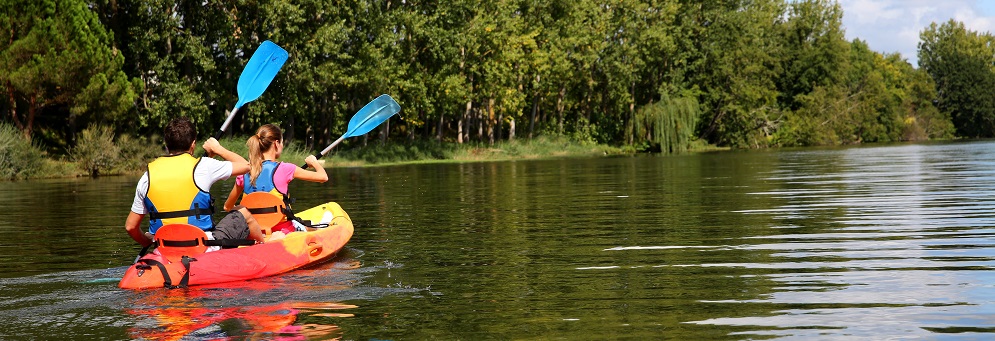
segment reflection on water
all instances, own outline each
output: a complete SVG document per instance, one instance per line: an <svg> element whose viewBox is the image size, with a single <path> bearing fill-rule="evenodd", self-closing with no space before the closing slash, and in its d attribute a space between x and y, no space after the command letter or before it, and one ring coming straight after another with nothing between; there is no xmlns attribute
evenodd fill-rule
<svg viewBox="0 0 995 341"><path fill-rule="evenodd" d="M328 287L317 287L306 281L287 282L283 277L264 280L239 282L197 287L180 290L152 290L136 293L125 312L141 321L128 330L130 337L135 339L156 340L226 340L235 339L272 340L336 340L342 337L341 329L330 321L354 316L348 311L358 306L333 302L293 301L282 301L272 304L264 304L287 293L288 289L314 292L324 290L349 290L348 286ZM345 262L335 267L340 270L353 270L359 267L357 262ZM321 323L307 323L308 318L318 318Z"/></svg>
<svg viewBox="0 0 995 341"><path fill-rule="evenodd" d="M995 202L995 157L984 144L888 147L778 153L778 167L756 175L765 184L744 194L765 203L758 208L731 210L752 220L759 219L768 230L741 237L724 238L720 245L705 246L691 245L622 246L604 249L610 252L681 252L698 254L692 260L655 265L664 268L693 268L718 270L745 283L763 284L754 288L767 288L752 295L717 295L696 301L713 306L728 306L731 313L684 321L691 324L716 327L731 326L729 336L756 337L789 337L801 339L926 337L947 333L977 338L979 333L995 333L994 306L990 297L995 297L995 256L993 223ZM740 253L747 257L731 258L713 254Z"/></svg>
<svg viewBox="0 0 995 341"><path fill-rule="evenodd" d="M0 212L0 339L139 339L175 338L296 339L685 339L989 339L995 330L995 189L995 142L957 143L712 153L661 157L656 156L330 169L330 183L292 188L302 207L336 200L349 212L357 229L344 254L325 265L264 279L189 290L121 291L113 285L138 250L120 228L135 179L67 180L0 184L0 189L25 194L17 199L0 198L0 204L18 208Z"/></svg>
<svg viewBox="0 0 995 341"><path fill-rule="evenodd" d="M340 328L335 325L306 323L296 324L299 315L341 318L351 317L352 314L338 312L344 310L356 308L356 306L336 303L290 302L267 306L219 307L202 307L197 304L186 305L186 301L175 302L175 299L167 298L160 302L155 302L155 308L137 309L129 309L127 313L145 318L144 322L130 329L129 333L131 337L149 340L209 340L232 339L281 340L339 340L342 335Z"/></svg>

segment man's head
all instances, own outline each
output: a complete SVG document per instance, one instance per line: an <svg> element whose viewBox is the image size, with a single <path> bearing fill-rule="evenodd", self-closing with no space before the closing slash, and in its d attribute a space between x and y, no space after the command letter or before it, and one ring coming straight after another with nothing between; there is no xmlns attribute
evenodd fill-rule
<svg viewBox="0 0 995 341"><path fill-rule="evenodd" d="M197 137L197 132L195 127L191 121L185 117L179 117L170 121L164 129L164 138L167 150L171 154L176 153L187 152Z"/></svg>

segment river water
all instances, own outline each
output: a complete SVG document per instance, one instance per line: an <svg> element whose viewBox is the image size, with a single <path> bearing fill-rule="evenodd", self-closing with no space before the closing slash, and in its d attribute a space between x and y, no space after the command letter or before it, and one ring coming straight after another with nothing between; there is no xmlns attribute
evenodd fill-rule
<svg viewBox="0 0 995 341"><path fill-rule="evenodd" d="M128 291L117 289L116 283L139 249L122 230L137 178L117 177L0 183L0 277L0 339L123 340L287 339L291 340L560 339L564 340L641 339L719 340L758 339L988 339L995 336L995 256L995 141L815 149L717 152L675 156L647 156L331 169L327 184L292 183L298 209L334 200L350 213L357 231L341 254L328 263L270 278L191 289ZM230 179L212 190L221 199L231 187Z"/></svg>

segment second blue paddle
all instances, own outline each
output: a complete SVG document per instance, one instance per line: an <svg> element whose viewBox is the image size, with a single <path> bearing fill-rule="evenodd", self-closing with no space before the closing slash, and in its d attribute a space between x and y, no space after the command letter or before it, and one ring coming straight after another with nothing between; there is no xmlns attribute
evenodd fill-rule
<svg viewBox="0 0 995 341"><path fill-rule="evenodd" d="M347 132L319 153L314 156L320 159L338 144L347 138L362 135L367 133L381 124L400 111L400 107L398 103L388 95L383 94L366 105L361 109L350 119ZM303 164L300 168L307 168L307 164Z"/></svg>

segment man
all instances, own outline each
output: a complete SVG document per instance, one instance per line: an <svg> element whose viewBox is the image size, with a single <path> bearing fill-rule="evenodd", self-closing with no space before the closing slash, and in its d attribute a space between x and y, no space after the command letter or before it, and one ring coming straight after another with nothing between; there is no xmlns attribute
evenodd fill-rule
<svg viewBox="0 0 995 341"><path fill-rule="evenodd" d="M215 138L209 138L202 146L209 155L220 155L225 161L219 161L210 157L198 158L193 156L196 146L197 130L188 118L180 117L169 122L163 131L168 155L160 157L148 165L148 170L139 181L131 210L125 224L125 229L132 238L144 247L152 244L154 233L165 224L184 223L195 226L205 231L210 239L251 239L261 243L265 240L259 225L245 207L238 207L215 225L210 217L214 210L213 201L209 193L212 183L246 173L250 170L249 164L243 157L222 147ZM140 224L145 215L149 215L149 233L143 233Z"/></svg>

